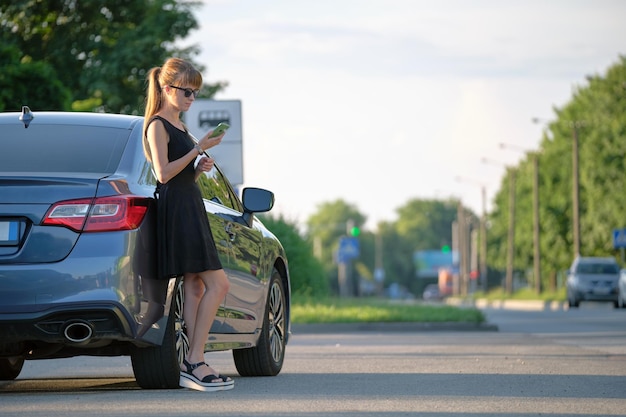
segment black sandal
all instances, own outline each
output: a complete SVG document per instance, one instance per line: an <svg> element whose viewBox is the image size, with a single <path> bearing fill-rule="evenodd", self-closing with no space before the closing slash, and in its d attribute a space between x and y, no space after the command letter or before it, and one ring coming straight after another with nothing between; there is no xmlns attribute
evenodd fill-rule
<svg viewBox="0 0 626 417"><path fill-rule="evenodd" d="M206 376L200 381L193 373L193 371L201 366L208 366L204 361L193 364L190 363L184 358L183 363L187 370L181 372L179 383L180 386L202 391L212 391L227 390L234 387L234 381L226 376L210 374ZM213 382L220 379L222 381Z"/></svg>

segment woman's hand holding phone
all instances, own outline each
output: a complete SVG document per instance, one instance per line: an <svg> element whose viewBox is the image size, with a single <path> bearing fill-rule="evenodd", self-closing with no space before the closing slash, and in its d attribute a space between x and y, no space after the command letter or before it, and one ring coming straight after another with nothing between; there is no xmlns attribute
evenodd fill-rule
<svg viewBox="0 0 626 417"><path fill-rule="evenodd" d="M226 123L223 122L218 124L214 130L209 134L209 138L215 137L223 135L230 126Z"/></svg>
<svg viewBox="0 0 626 417"><path fill-rule="evenodd" d="M225 123L220 123L215 129L211 131L202 139L198 142L202 149L206 150L215 146L220 143L226 131L230 126Z"/></svg>

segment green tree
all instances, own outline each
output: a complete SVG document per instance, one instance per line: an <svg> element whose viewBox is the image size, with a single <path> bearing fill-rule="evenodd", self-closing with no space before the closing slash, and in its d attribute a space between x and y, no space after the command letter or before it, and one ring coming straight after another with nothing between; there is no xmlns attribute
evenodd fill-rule
<svg viewBox="0 0 626 417"><path fill-rule="evenodd" d="M329 295L329 288L324 269L319 260L314 257L310 243L303 238L294 222L289 222L281 216L275 217L265 215L260 217L265 225L273 232L283 245L288 259L292 293L297 296L316 297L324 297Z"/></svg>
<svg viewBox="0 0 626 417"><path fill-rule="evenodd" d="M453 200L446 201L423 199L411 199L404 205L397 209L398 219L393 223L382 228L384 234L385 244L384 256L386 265L385 270L388 281L400 283L410 290L415 296L420 296L426 283L417 281L414 259L415 252L419 250L437 250L445 246L452 246L452 225L457 216L458 202Z"/></svg>
<svg viewBox="0 0 626 417"><path fill-rule="evenodd" d="M123 0L28 0L20 2L13 2L0 8L0 38L3 45L13 45L22 55L12 63L13 67L27 63L44 63L55 70L59 81L72 95L72 110L91 110L137 114L142 112L146 74L149 69L162 63L167 57L176 56L193 61L193 56L199 52L195 46L182 49L175 47L175 42L185 38L198 24L192 12L199 3L194 1L170 0L147 0L130 2ZM63 110L68 110L67 106L51 100L44 108ZM219 83L214 88L208 87L202 91L209 95L226 84ZM14 108L25 103L5 103L1 107ZM202 65L194 63L200 70L204 69ZM10 94L9 98L21 97Z"/></svg>
<svg viewBox="0 0 626 417"><path fill-rule="evenodd" d="M34 109L47 110L68 108L70 101L70 92L58 79L56 71L47 62L19 62L20 53L15 46L3 44L0 47L0 111L19 111L22 104L27 104Z"/></svg>
<svg viewBox="0 0 626 417"><path fill-rule="evenodd" d="M318 257L324 266L330 284L332 288L337 289L337 265L335 261L335 255L339 246L339 238L346 235L349 222L356 227L362 228L367 218L354 206L341 199L335 201L324 203L318 206L318 211L307 219L308 236Z"/></svg>
<svg viewBox="0 0 626 417"><path fill-rule="evenodd" d="M412 199L396 210L398 218L395 224L395 228L399 236L403 237L413 250L426 250L439 249L445 245L451 246L452 242L452 223L456 220L458 202L453 200L443 201L439 200L417 199Z"/></svg>
<svg viewBox="0 0 626 417"><path fill-rule="evenodd" d="M574 256L573 245L573 166L572 159L574 134L579 140L579 201L581 254L589 256L606 256L617 255L612 246L612 229L626 227L623 217L623 208L626 203L626 180L624 176L626 161L626 58L620 57L617 63L611 66L604 76L596 75L587 77L587 84L576 88L571 100L561 108L555 108L556 117L546 128L538 153L540 172L539 183L541 232L542 288L553 287L555 278L568 268ZM529 154L516 168L516 183L515 268L521 273L531 270L533 259L532 222L531 159L533 155ZM494 199L494 210L490 213L489 248L489 264L498 268L504 268L503 262L508 228L508 176Z"/></svg>

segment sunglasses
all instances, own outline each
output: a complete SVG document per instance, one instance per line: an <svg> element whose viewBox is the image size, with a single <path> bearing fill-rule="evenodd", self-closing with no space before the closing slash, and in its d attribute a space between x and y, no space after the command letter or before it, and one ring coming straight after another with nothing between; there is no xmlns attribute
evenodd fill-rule
<svg viewBox="0 0 626 417"><path fill-rule="evenodd" d="M189 88L183 88L171 85L169 86L171 87L178 90L184 91L184 96L188 98L189 97L193 94L193 97L196 98L199 92L199 90L193 90Z"/></svg>

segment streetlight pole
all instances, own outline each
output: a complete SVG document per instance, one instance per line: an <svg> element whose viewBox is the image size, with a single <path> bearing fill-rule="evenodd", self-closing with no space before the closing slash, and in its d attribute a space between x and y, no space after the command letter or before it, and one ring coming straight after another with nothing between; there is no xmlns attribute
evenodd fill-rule
<svg viewBox="0 0 626 417"><path fill-rule="evenodd" d="M508 252L507 257L507 269L505 285L506 293L510 295L513 291L513 268L514 258L515 220L515 170L510 167L509 172L510 183L509 188L509 213L510 211L509 220Z"/></svg>
<svg viewBox="0 0 626 417"><path fill-rule="evenodd" d="M540 223L539 200L539 169L538 154L534 152L533 157L533 214L534 212L533 223L534 260L535 289L537 294L541 294L541 261L540 238Z"/></svg>
<svg viewBox="0 0 626 417"><path fill-rule="evenodd" d="M580 256L580 249L581 245L580 238L580 225L579 176L579 139L578 130L587 123L583 120L576 120L567 122L572 131L572 200L573 242L573 253L574 257ZM539 118L534 118L531 120L535 123L545 122L544 120Z"/></svg>
<svg viewBox="0 0 626 417"><path fill-rule="evenodd" d="M537 294L541 294L541 275L540 240L540 224L539 201L539 172L538 153L532 153L533 173L533 273L535 280L535 289ZM528 153L525 149L512 145L501 143L500 146L503 149L512 149Z"/></svg>
<svg viewBox="0 0 626 417"><path fill-rule="evenodd" d="M510 295L513 291L513 273L514 255L515 249L514 245L515 241L515 186L516 178L515 169L499 162L500 161L494 161L486 158L482 158L482 162L503 166L507 168L509 172L509 215L508 238L507 262L505 282L505 292Z"/></svg>
<svg viewBox="0 0 626 417"><path fill-rule="evenodd" d="M488 289L487 274L488 274L487 257L487 233L486 226L487 220L486 197L486 186L478 181L458 176L455 179L459 182L469 183L480 186L481 190L481 196L482 210L480 222L480 252L479 263L481 284L482 290L486 293Z"/></svg>
<svg viewBox="0 0 626 417"><path fill-rule="evenodd" d="M572 153L573 186L573 231L574 257L580 256L580 226L579 195L579 146L578 127L582 125L577 121L571 123L572 130L573 134Z"/></svg>

